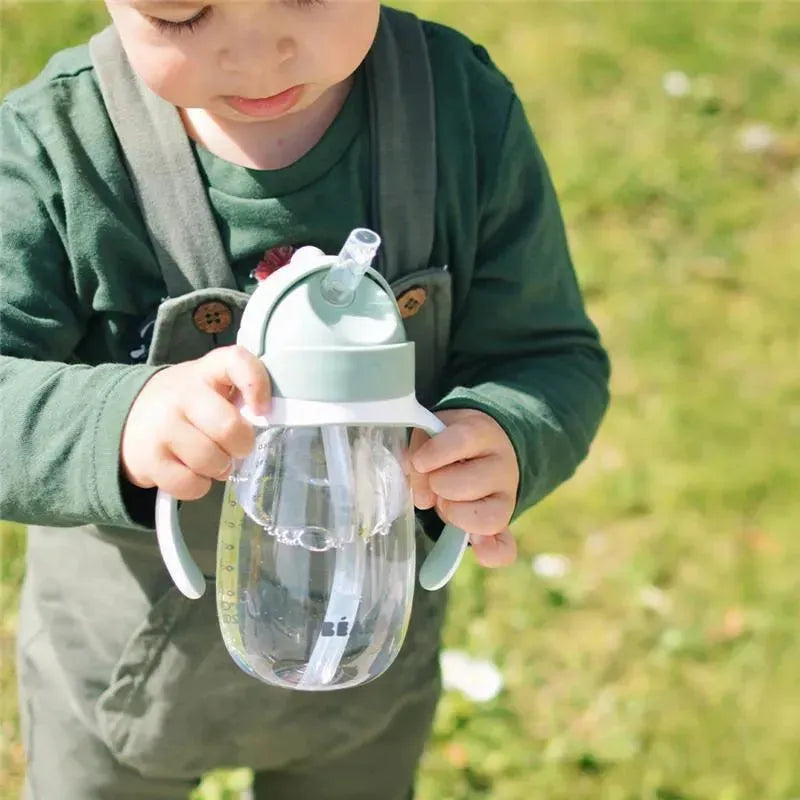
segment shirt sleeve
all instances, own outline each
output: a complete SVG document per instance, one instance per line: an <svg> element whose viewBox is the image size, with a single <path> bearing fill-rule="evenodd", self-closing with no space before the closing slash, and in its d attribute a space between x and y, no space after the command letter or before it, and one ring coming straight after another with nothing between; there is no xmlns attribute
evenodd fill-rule
<svg viewBox="0 0 800 800"><path fill-rule="evenodd" d="M608 403L609 362L596 330L586 314L568 248L562 217L550 175L518 99L513 97L497 168L481 206L479 241L472 281L463 309L453 323L448 369L453 387L436 409L472 407L492 415L507 433L515 449L521 471L516 515L533 505L568 478L586 455Z"/></svg>
<svg viewBox="0 0 800 800"><path fill-rule="evenodd" d="M139 528L128 513L120 486L119 465L121 431L134 398L157 368L116 364L89 365L70 363L77 344L85 334L91 311L91 299L79 296L68 253L68 233L63 217L58 174L40 141L14 109L5 103L0 111L0 218L3 230L0 245L0 410L5 453L0 461L0 519L61 527L89 523Z"/></svg>

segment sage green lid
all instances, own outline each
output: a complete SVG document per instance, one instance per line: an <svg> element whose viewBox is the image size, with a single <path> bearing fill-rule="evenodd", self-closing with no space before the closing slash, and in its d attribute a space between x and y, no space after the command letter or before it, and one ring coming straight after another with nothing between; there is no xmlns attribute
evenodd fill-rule
<svg viewBox="0 0 800 800"><path fill-rule="evenodd" d="M337 307L327 302L321 294L320 285L327 270L322 269L302 278L278 299L269 317L264 336L263 357L271 376L274 396L286 398L335 402L364 402L397 398L414 393L414 344L406 341L404 327L394 298L370 269L358 285L353 303L345 307Z"/></svg>

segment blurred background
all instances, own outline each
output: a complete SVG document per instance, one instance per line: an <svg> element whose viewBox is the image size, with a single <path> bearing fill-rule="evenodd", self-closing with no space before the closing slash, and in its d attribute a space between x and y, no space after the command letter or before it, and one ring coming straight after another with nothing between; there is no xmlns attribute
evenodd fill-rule
<svg viewBox="0 0 800 800"><path fill-rule="evenodd" d="M523 99L560 193L579 278L613 361L613 404L589 458L573 479L516 525L521 557L511 569L486 573L467 558L453 585L443 664L447 686L419 778L419 799L796 800L800 795L800 213L800 5L790 2L464 2L398 2L427 17L455 25L488 49ZM56 49L84 41L107 21L100 2L3 2L0 82L2 94L33 77ZM16 797L24 766L16 719L13 652L18 587L23 574L24 530L7 524L2 527L0 797ZM234 800L248 784L247 770L209 775L194 800Z"/></svg>

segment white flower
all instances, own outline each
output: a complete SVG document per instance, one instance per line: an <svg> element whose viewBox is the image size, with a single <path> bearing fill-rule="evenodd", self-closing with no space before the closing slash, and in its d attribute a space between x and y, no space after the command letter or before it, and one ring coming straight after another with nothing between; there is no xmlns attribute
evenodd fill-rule
<svg viewBox="0 0 800 800"><path fill-rule="evenodd" d="M474 659L462 651L450 650L444 650L440 655L440 663L444 688L461 692L470 699L477 702L486 702L495 698L501 690L503 685L502 675L496 665L486 660Z"/></svg>
<svg viewBox="0 0 800 800"><path fill-rule="evenodd" d="M767 123L756 123L747 126L740 131L739 142L742 151L750 153L761 153L768 150L774 145L776 138L774 130Z"/></svg>
<svg viewBox="0 0 800 800"><path fill-rule="evenodd" d="M571 562L566 556L558 554L548 554L544 553L535 557L532 562L532 568L535 573L541 577L552 579L562 578L568 574L571 568Z"/></svg>
<svg viewBox="0 0 800 800"><path fill-rule="evenodd" d="M656 586L649 585L642 588L639 593L639 598L642 605L647 608L658 613L663 614L667 613L670 608L670 600L666 593Z"/></svg>
<svg viewBox="0 0 800 800"><path fill-rule="evenodd" d="M683 97L689 94L691 90L691 83L689 78L684 72L675 70L665 73L662 79L662 87L664 92L671 97Z"/></svg>

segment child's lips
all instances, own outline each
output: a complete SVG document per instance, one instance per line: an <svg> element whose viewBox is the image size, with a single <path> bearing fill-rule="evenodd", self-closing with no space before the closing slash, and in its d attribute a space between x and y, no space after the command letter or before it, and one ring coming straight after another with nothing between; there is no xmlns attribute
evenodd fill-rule
<svg viewBox="0 0 800 800"><path fill-rule="evenodd" d="M278 116L288 111L297 104L304 90L304 85L297 85L275 95L263 98L248 98L237 96L225 96L225 101L230 107L239 112L248 116L266 118Z"/></svg>

